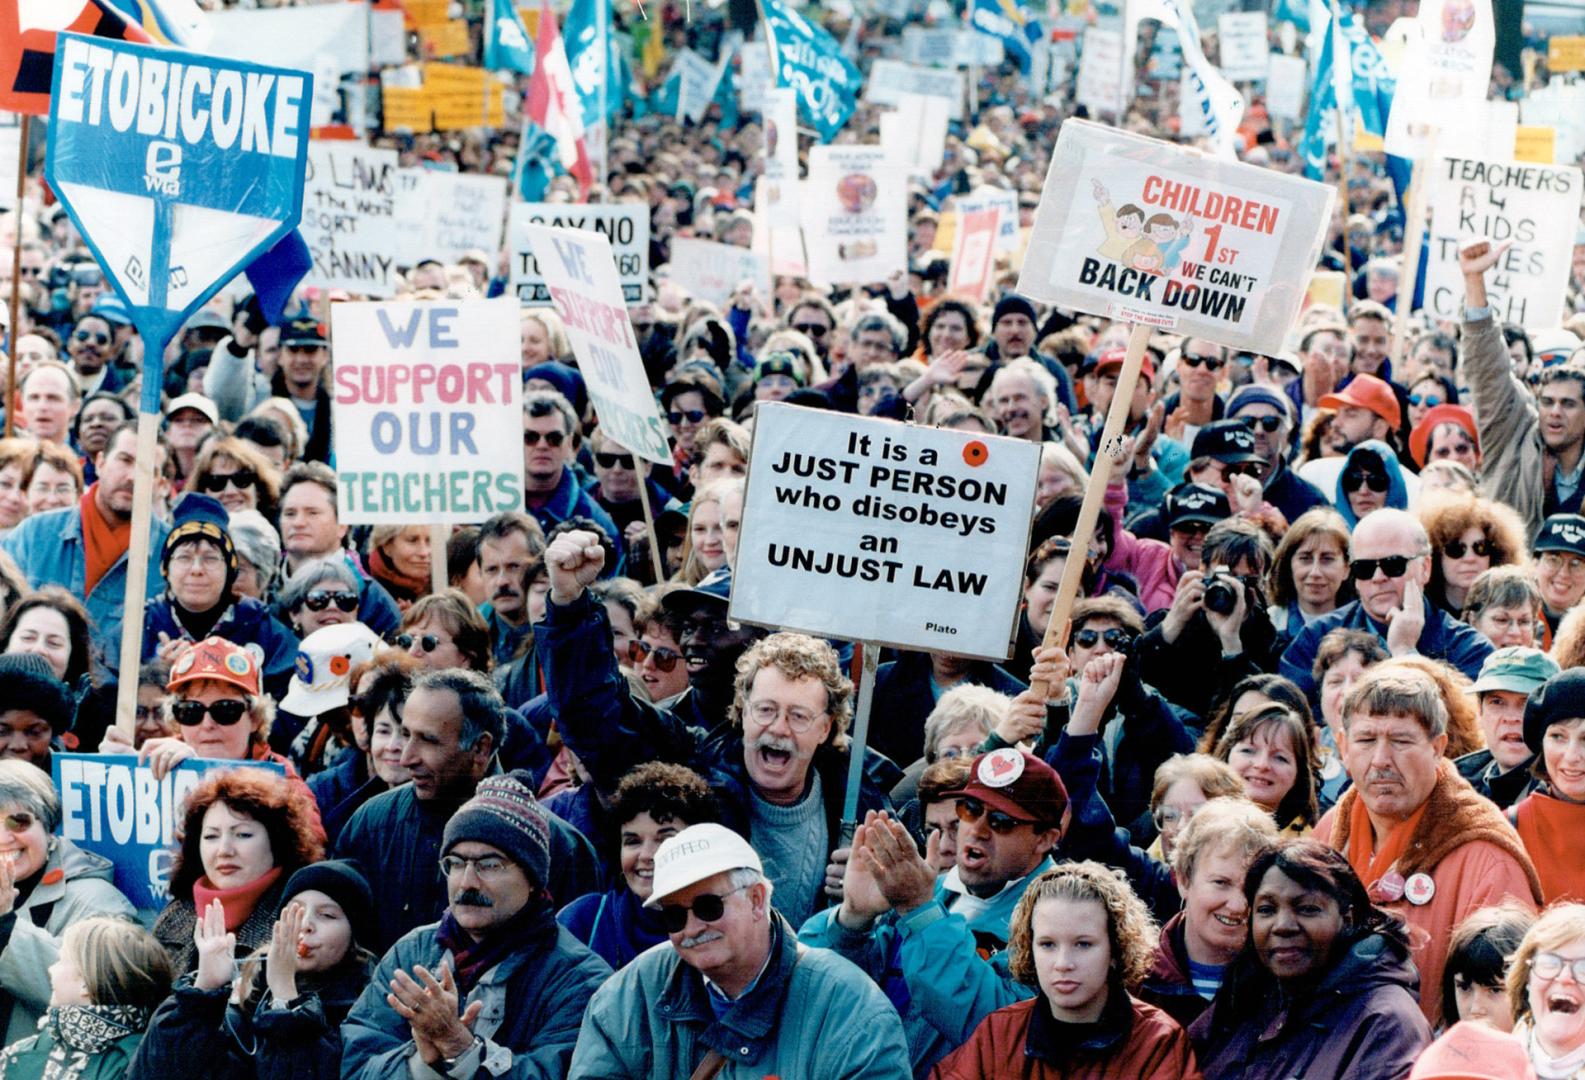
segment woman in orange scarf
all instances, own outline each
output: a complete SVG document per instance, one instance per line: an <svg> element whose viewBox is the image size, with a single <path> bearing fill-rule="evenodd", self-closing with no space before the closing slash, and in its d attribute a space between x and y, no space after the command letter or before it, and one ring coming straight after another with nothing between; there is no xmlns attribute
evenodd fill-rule
<svg viewBox="0 0 1585 1080"><path fill-rule="evenodd" d="M1524 739L1535 758L1534 770L1542 783L1509 812L1540 879L1545 905L1562 900L1585 901L1585 853L1577 839L1585 833L1585 669L1571 668L1553 677L1532 693L1525 710Z"/></svg>

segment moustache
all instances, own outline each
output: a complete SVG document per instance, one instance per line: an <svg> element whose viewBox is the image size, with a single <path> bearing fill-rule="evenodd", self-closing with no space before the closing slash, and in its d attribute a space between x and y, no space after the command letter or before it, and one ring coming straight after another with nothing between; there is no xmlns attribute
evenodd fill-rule
<svg viewBox="0 0 1585 1080"><path fill-rule="evenodd" d="M722 939L724 935L718 931L708 930L698 935L684 938L678 942L678 947L684 949L690 949Z"/></svg>
<svg viewBox="0 0 1585 1080"><path fill-rule="evenodd" d="M494 901L480 890L470 888L462 890L452 902L454 906L467 906L483 908L494 908Z"/></svg>
<svg viewBox="0 0 1585 1080"><path fill-rule="evenodd" d="M773 750L789 754L796 760L806 760L813 757L813 752L804 752L792 738L776 737L765 734L758 737L751 748L753 750Z"/></svg>
<svg viewBox="0 0 1585 1080"><path fill-rule="evenodd" d="M513 599L518 598L522 595L520 591L509 586L504 586L498 589L494 595L494 599Z"/></svg>
<svg viewBox="0 0 1585 1080"><path fill-rule="evenodd" d="M1381 770L1371 770L1367 775L1367 783L1376 782L1385 782L1402 783L1402 778L1395 770L1389 769L1383 769Z"/></svg>

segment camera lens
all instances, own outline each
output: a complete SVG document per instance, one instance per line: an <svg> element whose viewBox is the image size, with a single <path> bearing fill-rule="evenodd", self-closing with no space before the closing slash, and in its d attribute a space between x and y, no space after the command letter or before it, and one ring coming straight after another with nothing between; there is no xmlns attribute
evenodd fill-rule
<svg viewBox="0 0 1585 1080"><path fill-rule="evenodd" d="M1212 581L1206 588L1203 601L1205 608L1220 615L1230 614L1236 607L1237 597L1233 586L1224 580L1217 579Z"/></svg>

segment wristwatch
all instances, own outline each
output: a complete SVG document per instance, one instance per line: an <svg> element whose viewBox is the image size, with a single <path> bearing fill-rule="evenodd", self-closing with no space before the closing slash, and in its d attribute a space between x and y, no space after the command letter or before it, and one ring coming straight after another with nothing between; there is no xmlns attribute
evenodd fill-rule
<svg viewBox="0 0 1585 1080"><path fill-rule="evenodd" d="M458 1063L482 1045L482 1040L479 1036L475 1035L467 1047L457 1055L442 1058L443 1070L449 1077Z"/></svg>

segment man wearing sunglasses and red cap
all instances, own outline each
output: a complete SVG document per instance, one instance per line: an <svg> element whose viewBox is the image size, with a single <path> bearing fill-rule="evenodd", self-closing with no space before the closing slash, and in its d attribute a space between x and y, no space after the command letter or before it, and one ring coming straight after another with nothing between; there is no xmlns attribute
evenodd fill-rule
<svg viewBox="0 0 1585 1080"><path fill-rule="evenodd" d="M938 879L927 858L934 857L940 834L932 834L924 857L905 827L887 814L870 812L855 834L840 906L816 914L803 925L799 937L807 945L833 949L871 974L902 1013L915 1075L924 1075L946 1053L966 1041L977 1025L994 1010L1032 996L1033 991L1011 978L1004 955L1012 914L1028 883L1053 865L1052 853L1061 840L1068 799L1062 780L1049 764L1017 748L1004 747L981 754L973 761L966 786L944 797L957 800L956 866Z"/></svg>

